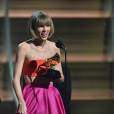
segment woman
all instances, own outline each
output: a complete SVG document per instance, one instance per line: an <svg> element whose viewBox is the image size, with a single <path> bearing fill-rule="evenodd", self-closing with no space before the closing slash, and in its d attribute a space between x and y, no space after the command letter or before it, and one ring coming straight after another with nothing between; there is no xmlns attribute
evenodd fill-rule
<svg viewBox="0 0 114 114"><path fill-rule="evenodd" d="M13 85L18 99L18 104L19 102L17 113L28 114L65 114L65 112L62 100L60 95L58 91L53 85L53 80L58 82L63 82L64 80L60 59L60 50L56 47L55 43L48 40L52 35L54 32L54 28L52 20L45 12L41 11L37 11L35 12L34 12L29 21L29 26L30 34L32 37L32 39L23 42L19 44L16 59L16 61L14 73ZM21 75L22 73L26 83L26 84L22 91L21 87L20 82Z"/></svg>

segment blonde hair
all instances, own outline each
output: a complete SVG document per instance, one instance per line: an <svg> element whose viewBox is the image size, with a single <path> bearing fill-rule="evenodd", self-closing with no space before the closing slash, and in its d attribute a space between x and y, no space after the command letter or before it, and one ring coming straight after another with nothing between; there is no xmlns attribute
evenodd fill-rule
<svg viewBox="0 0 114 114"><path fill-rule="evenodd" d="M38 36L36 34L37 28L41 26L46 25L50 26L51 30L50 28L49 39L51 37L54 32L54 27L53 22L51 18L51 17L48 16L47 13L46 13L42 11L37 11L33 12L33 13L30 19L29 20L28 26L29 28L29 33L32 37L37 38Z"/></svg>

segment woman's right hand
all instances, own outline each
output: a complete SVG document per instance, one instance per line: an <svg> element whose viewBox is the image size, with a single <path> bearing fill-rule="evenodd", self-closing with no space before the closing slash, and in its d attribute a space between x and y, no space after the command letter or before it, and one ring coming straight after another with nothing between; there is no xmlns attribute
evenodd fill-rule
<svg viewBox="0 0 114 114"><path fill-rule="evenodd" d="M25 102L21 102L20 104L19 102L19 106L18 113L21 114L27 114L27 110Z"/></svg>

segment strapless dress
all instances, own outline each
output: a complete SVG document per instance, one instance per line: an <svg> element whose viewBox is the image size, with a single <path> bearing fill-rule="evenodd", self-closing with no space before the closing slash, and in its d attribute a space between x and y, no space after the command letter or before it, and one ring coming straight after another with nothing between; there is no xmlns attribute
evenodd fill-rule
<svg viewBox="0 0 114 114"><path fill-rule="evenodd" d="M23 65L23 70L22 72L24 75L25 76L35 77L34 81L31 83L26 84L23 90L23 96L26 103L27 110L27 114L65 114L65 111L62 99L60 94L57 88L55 87L54 86L52 81L48 78L46 78L46 77L48 73L49 69L53 69L54 65L58 64L60 62L52 58L47 61L43 60L44 59L32 60L27 63ZM18 113L18 110L17 111Z"/></svg>

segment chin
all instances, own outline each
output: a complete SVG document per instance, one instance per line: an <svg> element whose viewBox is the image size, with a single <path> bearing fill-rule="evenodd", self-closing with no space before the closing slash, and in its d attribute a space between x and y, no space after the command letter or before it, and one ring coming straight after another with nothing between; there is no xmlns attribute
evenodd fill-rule
<svg viewBox="0 0 114 114"><path fill-rule="evenodd" d="M48 39L46 38L42 38L41 37L42 41L46 41Z"/></svg>
<svg viewBox="0 0 114 114"><path fill-rule="evenodd" d="M42 40L47 40L49 38L47 37L41 37Z"/></svg>

